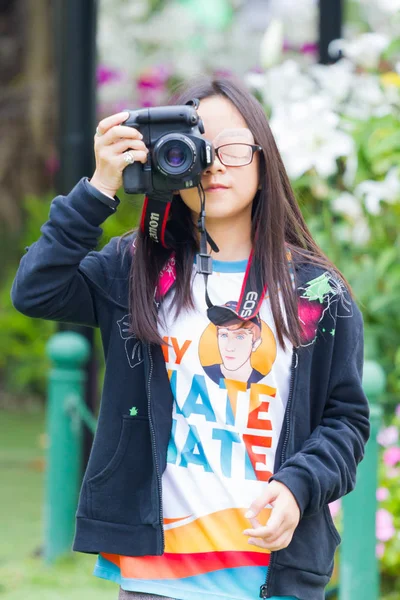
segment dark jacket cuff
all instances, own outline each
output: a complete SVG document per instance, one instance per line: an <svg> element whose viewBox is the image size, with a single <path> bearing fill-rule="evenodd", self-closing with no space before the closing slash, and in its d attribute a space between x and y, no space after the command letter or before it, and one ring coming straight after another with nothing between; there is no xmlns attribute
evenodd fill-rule
<svg viewBox="0 0 400 600"><path fill-rule="evenodd" d="M106 195L101 192L94 186L90 182L88 178L84 178L83 181L86 188L89 193L96 198L101 202L111 208L115 211L118 206L120 201L116 195L112 198Z"/></svg>
<svg viewBox="0 0 400 600"><path fill-rule="evenodd" d="M85 219L87 223L93 226L98 227L111 215L115 213L115 209L104 202L100 201L99 197L91 192L94 186L90 186L87 182L87 178L82 178L75 186L67 196L67 204L77 211ZM101 192L97 192L104 198L107 198ZM97 236L101 235L101 231L96 233ZM111 198L107 199L111 202Z"/></svg>
<svg viewBox="0 0 400 600"><path fill-rule="evenodd" d="M307 472L303 469L292 465L277 471L269 480L269 482L275 480L285 485L291 492L295 498L300 510L301 517L306 510L309 504L311 495L310 491L312 488L312 483Z"/></svg>

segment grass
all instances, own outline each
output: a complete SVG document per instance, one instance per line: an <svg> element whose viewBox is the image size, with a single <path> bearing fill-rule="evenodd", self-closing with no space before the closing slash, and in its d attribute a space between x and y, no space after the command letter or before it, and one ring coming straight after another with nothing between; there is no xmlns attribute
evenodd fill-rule
<svg viewBox="0 0 400 600"><path fill-rule="evenodd" d="M42 518L44 473L45 419L43 411L36 409L23 412L1 411L0 416L0 576L0 600L20 600L25 597L31 600L68 600L72 599L93 600L115 600L119 594L116 584L96 578L92 574L96 556L73 553L59 560L52 567L45 565L41 555L43 522Z"/></svg>

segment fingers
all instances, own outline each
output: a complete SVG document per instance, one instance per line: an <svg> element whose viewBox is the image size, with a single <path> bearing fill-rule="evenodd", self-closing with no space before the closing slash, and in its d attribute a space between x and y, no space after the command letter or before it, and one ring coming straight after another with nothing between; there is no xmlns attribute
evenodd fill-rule
<svg viewBox="0 0 400 600"><path fill-rule="evenodd" d="M129 150L130 155L134 158L134 162L138 162L145 163L147 159L147 153L142 151L135 151ZM127 162L123 152L123 154L118 157L122 162L122 168L124 168L128 165L131 164Z"/></svg>
<svg viewBox="0 0 400 600"><path fill-rule="evenodd" d="M124 111L112 115L105 118L98 123L98 127L97 129L99 133L98 137L102 136L109 131L109 129L124 122L129 116L129 112Z"/></svg>
<svg viewBox="0 0 400 600"><path fill-rule="evenodd" d="M255 546L272 551L277 551L287 547L290 543L293 536L293 532L289 531L284 533L273 541L269 541L265 539L262 539L254 537L250 537L248 541L249 545Z"/></svg>
<svg viewBox="0 0 400 600"><path fill-rule="evenodd" d="M249 519L251 523L253 529L257 529L263 527L259 521L256 517L254 517Z"/></svg>
<svg viewBox="0 0 400 600"><path fill-rule="evenodd" d="M138 151L149 152L146 146L141 140L131 139L122 139L112 144L107 149L113 154L119 154L124 151L128 149Z"/></svg>
<svg viewBox="0 0 400 600"><path fill-rule="evenodd" d="M122 125L122 123L130 116L128 112L124 111L105 118L99 122L96 133L94 136L94 146L96 165L95 173L91 179L91 183L96 187L109 195L115 195L116 191L121 187L123 180L123 170L133 162L145 163L147 160L148 150L142 140L143 136L137 129ZM134 161L127 161L127 150Z"/></svg>
<svg viewBox="0 0 400 600"><path fill-rule="evenodd" d="M249 509L245 515L245 517L250 519L258 515L262 509L266 507L269 503L272 507L274 502L279 494L279 490L273 484L273 482L267 486L265 492L250 505Z"/></svg>
<svg viewBox="0 0 400 600"><path fill-rule="evenodd" d="M135 162L145 163L147 160L148 150L144 144L140 140L125 139L111 145L103 146L97 149L96 155L99 163L115 164L120 170L123 170L128 164L125 159L125 152L129 151Z"/></svg>
<svg viewBox="0 0 400 600"><path fill-rule="evenodd" d="M103 152L110 152L111 157L118 157L120 161L122 157L122 166L125 167L126 165L124 153L128 150L133 157L135 162L146 163L148 155L148 150L144 143L138 140L122 140L105 148Z"/></svg>
<svg viewBox="0 0 400 600"><path fill-rule="evenodd" d="M143 137L138 130L122 126L113 126L102 136L96 136L95 147L96 154L101 158L111 161L117 156L119 157L118 163L123 169L127 164L124 159L123 153L129 150L135 161L145 163L147 159L148 149L141 139Z"/></svg>
<svg viewBox="0 0 400 600"><path fill-rule="evenodd" d="M120 125L116 125L111 128L102 136L98 136L96 141L100 144L105 145L109 145L114 143L122 139L141 140L143 137L141 133L136 129L131 127Z"/></svg>
<svg viewBox="0 0 400 600"><path fill-rule="evenodd" d="M291 527L290 523L286 520L282 514L278 515L273 521L271 517L275 516L273 510L270 518L265 526L260 525L256 520L252 521L253 529L246 529L243 533L246 535L252 536L258 538L265 538L272 541L281 535L282 535L285 530Z"/></svg>
<svg viewBox="0 0 400 600"><path fill-rule="evenodd" d="M287 487L279 482L272 481L267 487L265 493L254 501L245 515L250 520L252 527L245 530L244 535L250 536L248 542L259 547L275 551L287 547L299 522L300 512L296 500L293 495ZM256 517L268 503L273 507L268 520L265 526L261 525Z"/></svg>

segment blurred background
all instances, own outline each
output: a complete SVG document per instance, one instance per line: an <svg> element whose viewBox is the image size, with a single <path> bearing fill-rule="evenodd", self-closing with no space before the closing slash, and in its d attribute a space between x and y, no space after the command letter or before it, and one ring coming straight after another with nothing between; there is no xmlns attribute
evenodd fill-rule
<svg viewBox="0 0 400 600"><path fill-rule="evenodd" d="M40 227L47 219L51 199L58 193L67 193L81 176L93 174L93 133L100 118L123 109L161 105L178 82L199 73L239 75L263 104L303 212L317 242L350 281L365 321L365 357L380 364L385 374L385 387L378 400L383 413L378 435L378 480L371 501L376 504L375 549L381 580L380 599L400 600L400 95L400 0L265 0L102 0L86 2L55 0L0 0L0 323L0 598L6 600L84 598L88 600L116 598L117 587L93 577L94 556L65 556L50 567L43 559L44 522L46 515L44 487L48 438L45 418L50 364L45 344L59 328L57 324L25 317L14 310L8 294L23 251L40 236ZM142 198L120 195L123 199L117 213L104 223L101 244L137 225ZM103 372L102 357L98 332L81 331L92 347L85 401L92 413L97 412ZM343 529L341 501L330 506L338 531ZM90 447L91 435L86 429L82 463ZM72 80L68 66L82 70ZM339 576L336 568L332 584L337 585Z"/></svg>

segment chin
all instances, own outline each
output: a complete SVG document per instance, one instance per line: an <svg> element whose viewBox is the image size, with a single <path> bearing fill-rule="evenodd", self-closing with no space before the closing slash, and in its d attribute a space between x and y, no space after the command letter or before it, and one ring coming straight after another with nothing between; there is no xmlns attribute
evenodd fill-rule
<svg viewBox="0 0 400 600"><path fill-rule="evenodd" d="M224 207L219 208L207 206L206 202L206 219L210 220L211 219L231 219L237 217L239 213L235 211L229 210L230 206Z"/></svg>

